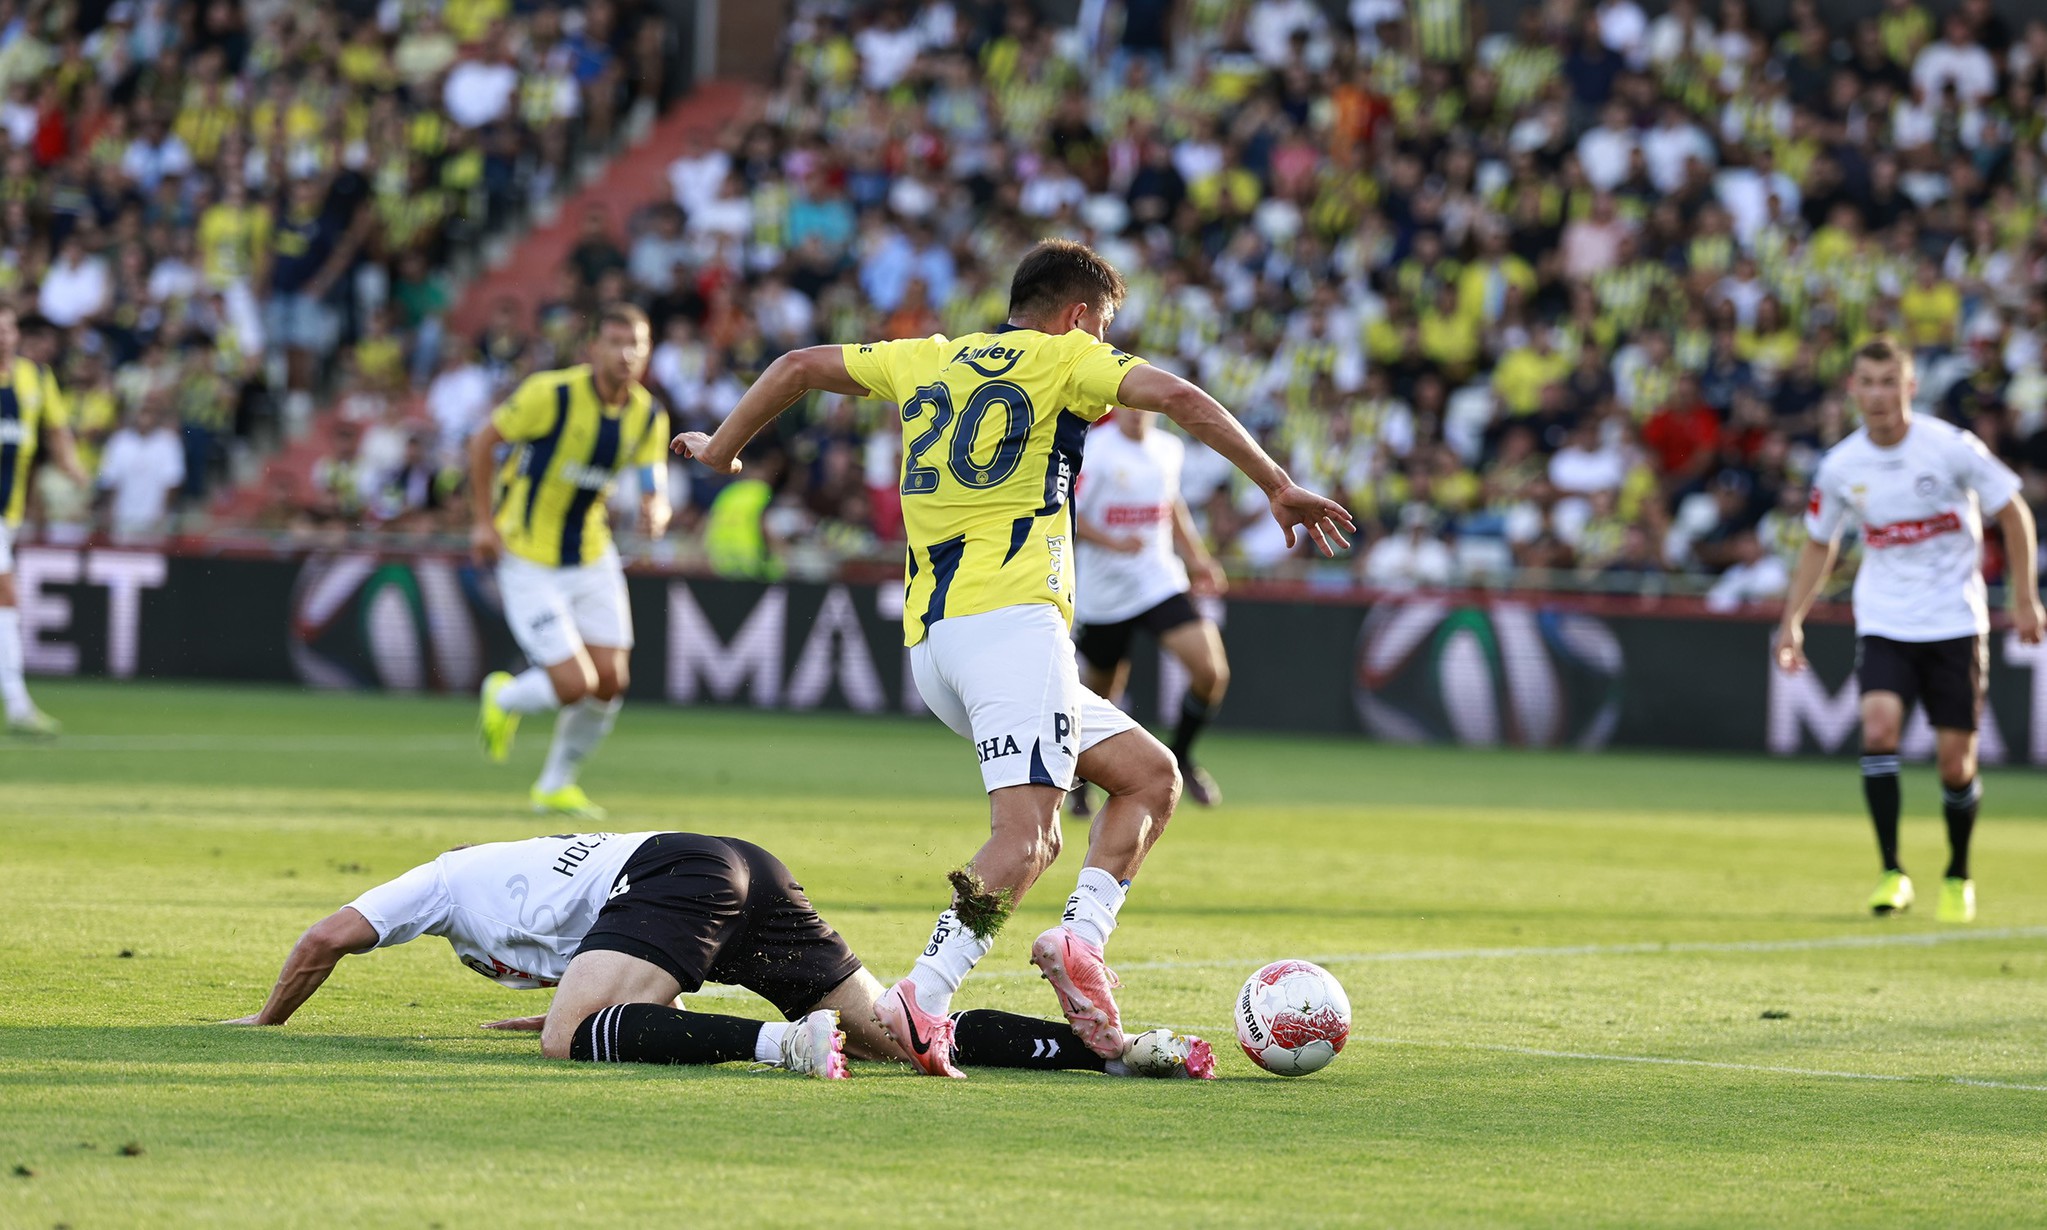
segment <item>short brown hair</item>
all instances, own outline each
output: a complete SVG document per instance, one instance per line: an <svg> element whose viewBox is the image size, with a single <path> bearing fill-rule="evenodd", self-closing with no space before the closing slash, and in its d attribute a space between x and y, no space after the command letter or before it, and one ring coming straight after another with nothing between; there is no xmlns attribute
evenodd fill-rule
<svg viewBox="0 0 2047 1230"><path fill-rule="evenodd" d="M598 318L598 330L609 324L623 324L636 330L643 329L651 330L649 316L639 307L628 302L614 302L606 305L600 310Z"/></svg>
<svg viewBox="0 0 2047 1230"><path fill-rule="evenodd" d="M1032 248L1018 264L1012 283L1009 312L1012 319L1033 319L1079 301L1101 309L1121 306L1128 289L1120 273L1097 253L1082 243L1061 239L1045 239Z"/></svg>
<svg viewBox="0 0 2047 1230"><path fill-rule="evenodd" d="M1853 361L1868 361L1878 363L1901 362L1903 375L1909 376L1913 373L1914 363L1910 350L1894 335L1887 333L1879 333L1867 339L1856 348L1853 355Z"/></svg>

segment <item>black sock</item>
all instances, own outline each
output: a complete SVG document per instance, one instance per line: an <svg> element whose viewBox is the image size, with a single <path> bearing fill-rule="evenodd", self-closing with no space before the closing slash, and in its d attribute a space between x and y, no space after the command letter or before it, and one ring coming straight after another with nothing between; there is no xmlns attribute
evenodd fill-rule
<svg viewBox="0 0 2047 1230"><path fill-rule="evenodd" d="M1887 872L1902 870L1898 858L1898 840L1901 799L1898 756L1894 753L1864 755L1861 760L1866 800L1875 831L1884 868Z"/></svg>
<svg viewBox="0 0 2047 1230"><path fill-rule="evenodd" d="M1106 1061L1087 1048L1068 1024L986 1009L961 1011L952 1015L956 1024L954 1060L961 1067L1016 1068L1042 1070L1104 1070Z"/></svg>
<svg viewBox="0 0 2047 1230"><path fill-rule="evenodd" d="M1191 762L1191 749L1201 730L1214 715L1215 707L1199 697L1191 689L1183 694L1180 716L1172 738L1171 748L1177 760L1183 763Z"/></svg>
<svg viewBox="0 0 2047 1230"><path fill-rule="evenodd" d="M1969 879L1969 847L1981 799L1980 779L1973 779L1960 789L1943 787L1943 812L1947 830L1951 855L1945 875L1950 878Z"/></svg>
<svg viewBox="0 0 2047 1230"><path fill-rule="evenodd" d="M581 1061L668 1064L712 1064L753 1059L762 1021L689 1012L664 1004L628 1003L609 1006L587 1017L578 1027L572 1039L570 1058Z"/></svg>

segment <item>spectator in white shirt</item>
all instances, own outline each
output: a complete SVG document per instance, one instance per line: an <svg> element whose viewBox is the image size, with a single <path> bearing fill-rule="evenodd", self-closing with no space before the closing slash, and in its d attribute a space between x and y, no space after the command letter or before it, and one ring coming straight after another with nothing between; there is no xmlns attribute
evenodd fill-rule
<svg viewBox="0 0 2047 1230"><path fill-rule="evenodd" d="M460 465L470 435L486 419L494 405L496 389L490 373L479 361L473 348L462 345L449 347L442 359L440 370L429 385L425 397L426 409L436 424L439 454L444 464Z"/></svg>
<svg viewBox="0 0 2047 1230"><path fill-rule="evenodd" d="M1595 10L1601 39L1606 47L1624 59L1632 70L1640 70L1646 62L1647 16L1635 0L1606 0Z"/></svg>
<svg viewBox="0 0 2047 1230"><path fill-rule="evenodd" d="M1642 137L1641 145L1651 182L1659 193L1674 194L1687 182L1690 162L1696 161L1710 171L1717 161L1715 147L1702 129L1690 120L1684 108L1675 102L1665 102L1657 125Z"/></svg>
<svg viewBox="0 0 2047 1230"><path fill-rule="evenodd" d="M1703 53L1715 37L1715 28L1712 21L1699 13L1696 0L1673 0L1670 9L1650 24L1646 40L1647 58L1652 65L1664 65L1678 59L1689 50L1693 54Z"/></svg>
<svg viewBox="0 0 2047 1230"><path fill-rule="evenodd" d="M1426 505L1412 504L1402 510L1400 528L1380 539L1365 556L1362 578L1370 585L1398 589L1446 586L1451 580L1454 561L1450 549L1433 531L1433 513Z"/></svg>
<svg viewBox="0 0 2047 1230"><path fill-rule="evenodd" d="M1912 71L1913 84L1927 101L1938 99L1946 86L1952 83L1963 105L1976 104L1996 93L1998 80L1996 63L1987 51L1971 39L1968 22L1959 15L1950 15L1943 24L1942 38L1925 46L1914 60Z"/></svg>
<svg viewBox="0 0 2047 1230"><path fill-rule="evenodd" d="M1285 66L1291 58L1292 41L1296 31L1306 30L1311 41L1322 39L1327 31L1327 18L1321 8L1311 0L1262 0L1250 7L1245 29L1246 40L1259 60L1271 68Z"/></svg>
<svg viewBox="0 0 2047 1230"><path fill-rule="evenodd" d="M1726 569L1706 596L1705 603L1709 610L1717 612L1732 611L1744 605L1781 598L1789 585L1789 572L1783 560L1765 549L1753 531L1741 531L1730 545L1735 562Z"/></svg>
<svg viewBox="0 0 2047 1230"><path fill-rule="evenodd" d="M42 314L59 327L67 329L96 316L107 307L111 290L108 272L104 260L86 254L74 229L43 278L38 299L38 307Z"/></svg>
<svg viewBox="0 0 2047 1230"><path fill-rule="evenodd" d="M462 59L448 74L443 91L443 101L449 117L464 128L476 129L493 123L508 116L519 85L519 74L500 35L480 54Z"/></svg>
<svg viewBox="0 0 2047 1230"><path fill-rule="evenodd" d="M1631 156L1637 147L1637 134L1630 124L1626 105L1615 101L1603 109L1600 124L1586 131L1577 143L1577 154L1587 179L1598 191L1611 191L1627 178Z"/></svg>
<svg viewBox="0 0 2047 1230"><path fill-rule="evenodd" d="M164 177L188 175L194 167L192 156L182 141L170 132L162 119L152 117L144 127L142 134L130 143L122 158L122 170L147 194L153 194Z"/></svg>
<svg viewBox="0 0 2047 1230"><path fill-rule="evenodd" d="M716 196L689 213L686 230L696 242L693 246L700 247L711 237L720 236L737 241L743 241L751 236L754 224L752 203L745 193L744 184L736 172L727 175Z"/></svg>
<svg viewBox="0 0 2047 1230"><path fill-rule="evenodd" d="M185 481L185 453L179 436L169 425L158 400L152 399L143 403L131 424L122 427L109 438L102 455L97 480L99 488L110 496L111 532L118 542L163 534L168 528L172 496Z"/></svg>
<svg viewBox="0 0 2047 1230"><path fill-rule="evenodd" d="M1754 150L1752 166L1728 168L1715 176L1715 193L1733 221L1736 237L1746 246L1752 242L1756 233L1770 217L1769 201L1773 195L1780 201L1783 217L1797 215L1802 198L1798 185L1787 175L1775 169L1773 155L1766 146Z"/></svg>
<svg viewBox="0 0 2047 1230"><path fill-rule="evenodd" d="M685 152L670 164L668 171L669 182L677 204L689 213L693 213L717 198L731 171L731 159L723 149L708 144L700 132L692 132L686 139Z"/></svg>
<svg viewBox="0 0 2047 1230"><path fill-rule="evenodd" d="M683 235L684 218L680 210L664 203L653 208L645 230L634 239L627 261L628 273L633 283L657 294L667 294L675 288L677 264L687 261L691 244Z"/></svg>
<svg viewBox="0 0 2047 1230"><path fill-rule="evenodd" d="M860 57L863 84L870 90L884 93L892 88L906 75L923 48L923 34L906 21L900 8L890 5L879 14L875 22L855 36L854 45Z"/></svg>

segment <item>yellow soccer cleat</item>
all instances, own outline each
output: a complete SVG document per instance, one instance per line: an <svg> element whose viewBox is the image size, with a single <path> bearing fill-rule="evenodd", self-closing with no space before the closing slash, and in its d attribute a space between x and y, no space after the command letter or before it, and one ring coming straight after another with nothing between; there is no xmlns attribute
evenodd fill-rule
<svg viewBox="0 0 2047 1230"><path fill-rule="evenodd" d="M1976 900L1973 880L1955 877L1948 877L1943 880L1936 916L1940 922L1969 923L1976 920Z"/></svg>
<svg viewBox="0 0 2047 1230"><path fill-rule="evenodd" d="M519 715L505 710L497 704L497 695L514 680L509 672L497 671L486 675L481 687L478 733L485 754L493 763L503 763L507 760L519 722Z"/></svg>
<svg viewBox="0 0 2047 1230"><path fill-rule="evenodd" d="M8 716L5 725L6 733L15 737L32 740L53 740L61 731L61 723L39 709L31 707L25 714Z"/></svg>
<svg viewBox="0 0 2047 1230"><path fill-rule="evenodd" d="M1868 900L1868 908L1876 915L1882 916L1907 911L1914 902L1914 891L1910 877L1901 871L1890 871L1885 873L1879 884Z"/></svg>
<svg viewBox="0 0 2047 1230"><path fill-rule="evenodd" d="M587 820L603 820L608 814L606 809L592 802L580 786L572 784L550 793L542 793L536 785L529 796L535 812L549 813Z"/></svg>

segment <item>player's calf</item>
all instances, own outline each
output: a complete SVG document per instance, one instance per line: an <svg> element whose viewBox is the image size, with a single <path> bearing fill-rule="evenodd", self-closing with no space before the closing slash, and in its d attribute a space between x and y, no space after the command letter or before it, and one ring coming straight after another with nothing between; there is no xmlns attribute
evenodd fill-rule
<svg viewBox="0 0 2047 1230"><path fill-rule="evenodd" d="M837 1028L837 1013L820 1009L794 1022L769 1022L691 1012L665 1004L623 1003L608 1006L588 1016L575 1028L565 1057L575 1061L689 1065L704 1065L751 1060L821 1079L842 1079L846 1075L842 1035Z"/></svg>

